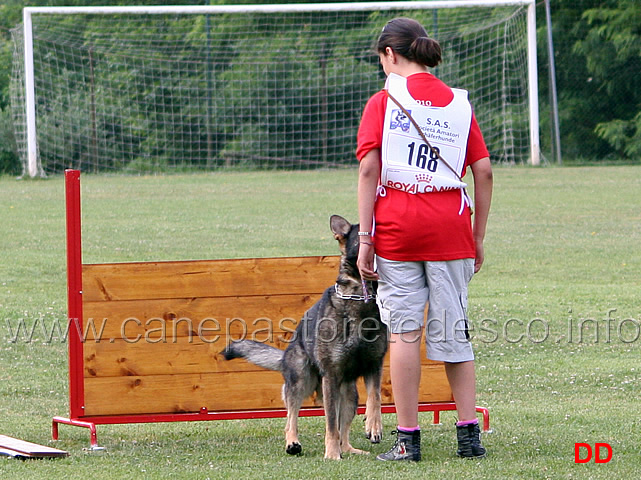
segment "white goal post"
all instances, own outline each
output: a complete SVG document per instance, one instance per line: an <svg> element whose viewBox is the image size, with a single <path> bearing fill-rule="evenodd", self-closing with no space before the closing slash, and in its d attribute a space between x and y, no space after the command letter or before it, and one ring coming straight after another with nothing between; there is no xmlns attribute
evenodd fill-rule
<svg viewBox="0 0 641 480"><path fill-rule="evenodd" d="M441 1L415 1L303 4L184 6L116 6L94 7L26 7L23 12L24 84L24 106L26 130L26 150L25 173L33 177L43 174L39 156L36 86L34 63L34 35L33 20L36 15L132 15L165 15L186 14L209 15L258 13L329 12L380 11L412 11L430 9L450 9L457 8L518 6L527 9L526 36L522 41L527 44L527 107L529 138L529 156L526 161L533 165L539 165L540 158L538 88L536 50L535 0L445 0ZM460 88L468 88L465 84Z"/></svg>

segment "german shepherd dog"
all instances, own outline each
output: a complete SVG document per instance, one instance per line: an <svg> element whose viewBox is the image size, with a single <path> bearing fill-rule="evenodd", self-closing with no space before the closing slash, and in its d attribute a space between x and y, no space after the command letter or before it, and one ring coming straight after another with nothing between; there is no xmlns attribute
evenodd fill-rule
<svg viewBox="0 0 641 480"><path fill-rule="evenodd" d="M223 352L226 359L243 358L263 368L280 371L284 378L282 394L287 411L287 420L285 429L286 453L293 455L300 454L303 450L298 438L298 414L304 399L315 393L323 400L326 420L325 458L339 460L343 452L354 453L369 453L350 446L349 429L357 410L358 398L356 382L359 377L364 377L368 395L365 416L365 433L372 443L380 443L382 432L381 409L381 379L383 359L387 349L387 327L381 323L378 307L368 292L375 292L376 283L362 281L356 264L359 246L358 225L352 225L338 214L330 217L330 226L342 253L336 285L326 289L320 300L305 313L295 332L290 344L284 351L264 344L248 340L233 341Z"/></svg>

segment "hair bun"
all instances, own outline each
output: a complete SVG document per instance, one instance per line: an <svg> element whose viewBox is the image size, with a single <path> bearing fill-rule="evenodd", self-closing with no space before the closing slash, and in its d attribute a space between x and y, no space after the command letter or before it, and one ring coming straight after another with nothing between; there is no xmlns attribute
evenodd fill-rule
<svg viewBox="0 0 641 480"><path fill-rule="evenodd" d="M429 67L435 67L441 62L442 58L441 48L439 42L426 36L420 36L413 41L410 47L410 51L413 57L412 59Z"/></svg>

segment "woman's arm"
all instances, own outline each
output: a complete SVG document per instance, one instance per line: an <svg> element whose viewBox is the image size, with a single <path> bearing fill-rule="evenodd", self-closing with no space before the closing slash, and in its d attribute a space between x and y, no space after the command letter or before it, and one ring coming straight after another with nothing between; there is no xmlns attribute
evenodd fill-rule
<svg viewBox="0 0 641 480"><path fill-rule="evenodd" d="M475 209L473 225L473 233L476 246L475 273L479 271L484 261L484 252L483 243L485 236L488 217L491 203L493 184L493 176L491 164L489 157L485 157L473 163L471 168L474 179L474 197Z"/></svg>
<svg viewBox="0 0 641 480"><path fill-rule="evenodd" d="M374 206L376 199L376 192L378 187L380 176L380 149L372 149L361 159L359 167L358 194L358 204L360 231L367 231L372 232L374 216ZM371 237L361 236L360 241L359 255L357 263L362 278L366 280L377 280L378 276L374 270L374 249Z"/></svg>

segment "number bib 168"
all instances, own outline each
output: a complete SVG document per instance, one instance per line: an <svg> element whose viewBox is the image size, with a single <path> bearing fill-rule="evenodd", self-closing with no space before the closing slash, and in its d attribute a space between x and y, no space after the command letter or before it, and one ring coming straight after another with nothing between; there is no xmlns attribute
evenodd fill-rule
<svg viewBox="0 0 641 480"><path fill-rule="evenodd" d="M381 182L383 186L397 189L410 193L425 193L464 188L467 186L456 175L462 173L471 117L471 108L468 101L466 91L453 89L454 98L450 104L444 107L432 107L419 104L408 93L406 79L394 74L389 74L387 85L388 90L409 112L431 144L433 149L426 145L418 131L414 128L406 114L390 99L387 104L383 134ZM449 165L439 159L439 154Z"/></svg>

